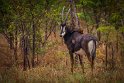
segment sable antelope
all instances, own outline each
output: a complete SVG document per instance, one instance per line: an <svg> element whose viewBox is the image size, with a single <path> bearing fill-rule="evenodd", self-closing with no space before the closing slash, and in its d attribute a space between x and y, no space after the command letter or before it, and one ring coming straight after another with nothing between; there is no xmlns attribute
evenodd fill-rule
<svg viewBox="0 0 124 83"><path fill-rule="evenodd" d="M68 11L66 15L66 17L64 21L63 18L63 13L64 9L63 7L62 14L62 22L60 26L61 31L60 33L60 37L63 37L64 41L65 45L66 44L69 51L71 63L71 70L73 74L74 57L74 54L77 54L75 55L80 57L79 58L80 64L84 73L84 69L83 60L82 62L83 57L81 53L83 52L80 50L84 50L88 59L91 63L92 72L93 72L94 62L94 60L96 56L96 45L97 39L96 37L89 34L83 34L76 30L75 30L72 28L66 25L67 18L70 11L70 8Z"/></svg>

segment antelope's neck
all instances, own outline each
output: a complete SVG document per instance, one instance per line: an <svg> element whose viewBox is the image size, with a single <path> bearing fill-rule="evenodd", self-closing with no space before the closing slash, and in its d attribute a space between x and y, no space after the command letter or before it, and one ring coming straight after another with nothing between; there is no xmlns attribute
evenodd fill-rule
<svg viewBox="0 0 124 83"><path fill-rule="evenodd" d="M64 37L64 42L67 43L65 42L69 41L73 34L73 32L67 32Z"/></svg>

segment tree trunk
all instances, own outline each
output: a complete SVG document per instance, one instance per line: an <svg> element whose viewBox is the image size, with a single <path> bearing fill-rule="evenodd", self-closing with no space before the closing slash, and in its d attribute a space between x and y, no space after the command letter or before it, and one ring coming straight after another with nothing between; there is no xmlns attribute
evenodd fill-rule
<svg viewBox="0 0 124 83"><path fill-rule="evenodd" d="M95 21L96 23L96 29L100 28L99 27L100 18L101 12L99 15L96 9L93 9ZM97 31L98 40L100 41L101 39L101 35L100 31Z"/></svg>
<svg viewBox="0 0 124 83"><path fill-rule="evenodd" d="M116 45L116 52L118 53L119 48L118 47L119 42L117 41L119 41L118 32L117 33L117 37L116 35L117 40Z"/></svg>
<svg viewBox="0 0 124 83"><path fill-rule="evenodd" d="M84 11L84 6L82 2L83 7L82 10L83 8L84 18L86 22L87 23L85 10ZM89 33L88 24L87 24L86 25L87 33Z"/></svg>
<svg viewBox="0 0 124 83"><path fill-rule="evenodd" d="M36 30L34 24L34 20L32 23L33 34L32 39L33 37L33 44L32 57L32 67L35 67L35 60L34 62L35 56L35 46L36 48L35 44L36 32Z"/></svg>
<svg viewBox="0 0 124 83"><path fill-rule="evenodd" d="M73 7L73 0L70 2L70 4L71 12L70 10L71 16L71 25L74 29L75 25L75 20L74 16L75 18Z"/></svg>
<svg viewBox="0 0 124 83"><path fill-rule="evenodd" d="M26 45L25 41L25 37L23 35L23 70L26 71L27 69L27 68L26 61L27 63L26 58L26 48L25 50Z"/></svg>
<svg viewBox="0 0 124 83"><path fill-rule="evenodd" d="M114 48L112 44L111 44L112 56L112 69L114 69Z"/></svg>
<svg viewBox="0 0 124 83"><path fill-rule="evenodd" d="M109 44L106 43L105 51L106 55L105 62L106 60L106 67L107 69L108 60L107 62L108 56L108 48L107 50L108 46L107 45Z"/></svg>
<svg viewBox="0 0 124 83"><path fill-rule="evenodd" d="M15 48L14 47L14 37L12 33L10 31L9 36L10 41L9 39L10 50L11 49Z"/></svg>
<svg viewBox="0 0 124 83"><path fill-rule="evenodd" d="M23 43L23 51L24 55L23 53L24 57L23 60L24 62L23 67L24 65L23 69L24 71L28 69L26 68L29 67L30 69L30 65L28 57L28 42L29 44L28 40L28 36L24 36L23 41L24 45Z"/></svg>
<svg viewBox="0 0 124 83"><path fill-rule="evenodd" d="M17 32L17 28L16 26L15 37L15 43L14 50L15 60L16 62L18 58L17 51L17 43L18 43L17 39L17 35L18 31Z"/></svg>
<svg viewBox="0 0 124 83"><path fill-rule="evenodd" d="M48 21L46 19L45 31L45 35L44 42L44 47L47 40L48 28ZM46 16L46 18L47 18L47 17Z"/></svg>
<svg viewBox="0 0 124 83"><path fill-rule="evenodd" d="M22 27L22 36L21 43L23 54L23 70L26 71L28 66L30 69L30 65L28 57L28 48L29 50L28 46L29 48L28 44L29 46L28 33L27 35L28 32L24 23L24 22L21 23Z"/></svg>

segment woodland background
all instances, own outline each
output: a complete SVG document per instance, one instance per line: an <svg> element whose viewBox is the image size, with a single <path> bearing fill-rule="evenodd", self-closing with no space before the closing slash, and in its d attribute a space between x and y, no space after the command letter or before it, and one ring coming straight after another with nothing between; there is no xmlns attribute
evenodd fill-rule
<svg viewBox="0 0 124 83"><path fill-rule="evenodd" d="M124 67L124 0L0 0L0 83L40 83L44 82L61 83L65 82L70 83L99 83L124 83L124 71L123 73ZM85 33L89 33L94 35L98 37L99 41L97 49L97 54L95 62L94 77L91 76L91 71L90 65L85 56L84 57L85 74L81 73L81 69L78 61L75 61L75 69L74 74L71 73L70 68L70 61L68 51L62 40L59 36L61 20L61 11L65 5L66 13L70 7L71 8L71 12L68 20L68 24L72 24L74 26L82 29Z"/></svg>

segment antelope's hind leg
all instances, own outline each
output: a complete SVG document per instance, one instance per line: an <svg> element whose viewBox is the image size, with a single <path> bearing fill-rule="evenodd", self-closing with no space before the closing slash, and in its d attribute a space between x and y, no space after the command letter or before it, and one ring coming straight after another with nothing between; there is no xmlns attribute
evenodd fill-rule
<svg viewBox="0 0 124 83"><path fill-rule="evenodd" d="M94 65L94 61L95 57L93 56L92 55L91 63L92 75L93 73Z"/></svg>
<svg viewBox="0 0 124 83"><path fill-rule="evenodd" d="M83 57L82 55L79 55L80 64L83 72L84 74L84 68L83 59L82 61Z"/></svg>

